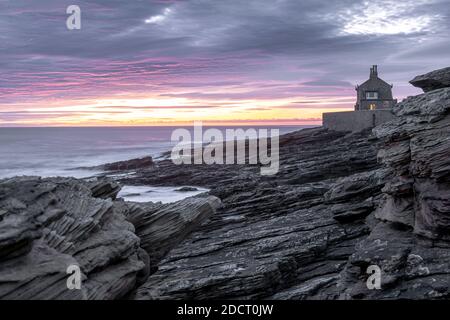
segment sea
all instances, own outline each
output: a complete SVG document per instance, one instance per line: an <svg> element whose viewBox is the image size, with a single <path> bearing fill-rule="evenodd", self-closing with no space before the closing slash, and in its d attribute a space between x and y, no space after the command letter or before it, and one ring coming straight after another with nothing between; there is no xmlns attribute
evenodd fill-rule
<svg viewBox="0 0 450 320"><path fill-rule="evenodd" d="M0 179L16 176L29 175L47 177L61 176L66 177L84 178L93 176L101 173L85 168L108 163L150 156L157 160L165 152L170 150L177 142L171 142L172 131L181 127L153 126L151 127L8 127L0 128ZM133 192L132 186L126 186L125 190L135 198L132 200L139 201L137 194L146 194L144 201L152 201L152 195L158 196L158 201L167 202L171 199L179 199L179 193L174 194L176 188L159 188L149 187L148 193L140 189L139 192ZM251 128L260 129L279 129L280 134L292 132L308 126L263 126ZM234 129L238 127L214 127L224 132L229 128ZM183 127L192 132L193 127ZM210 127L204 126L203 132ZM191 196L189 192L184 196Z"/></svg>

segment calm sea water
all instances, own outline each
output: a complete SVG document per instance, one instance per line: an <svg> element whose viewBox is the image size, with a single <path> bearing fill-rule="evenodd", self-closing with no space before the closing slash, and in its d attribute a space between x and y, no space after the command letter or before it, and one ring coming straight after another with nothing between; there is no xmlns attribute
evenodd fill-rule
<svg viewBox="0 0 450 320"><path fill-rule="evenodd" d="M92 175L96 172L74 168L93 166L118 161L147 156L158 157L162 152L167 151L175 144L169 140L175 127L74 127L72 128L0 128L0 178L10 177L18 175L59 176L87 177ZM281 134L298 130L304 127L290 127L284 126L279 128ZM276 128L271 126L254 128ZM228 127L218 127L219 129L224 130ZM205 125L204 130L208 129Z"/></svg>

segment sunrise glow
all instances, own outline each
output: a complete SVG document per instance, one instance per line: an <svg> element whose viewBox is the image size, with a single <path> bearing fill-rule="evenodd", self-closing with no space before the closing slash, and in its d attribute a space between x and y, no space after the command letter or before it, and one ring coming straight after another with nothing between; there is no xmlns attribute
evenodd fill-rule
<svg viewBox="0 0 450 320"><path fill-rule="evenodd" d="M355 85L367 79L368 66L379 64L384 76L394 84L394 94L399 100L418 91L406 82L420 72L422 51L446 56L448 42L444 42L435 30L441 30L444 36L446 29L434 27L442 21L443 13L433 9L434 0L404 1L379 0L374 2L361 1L345 6L334 3L314 3L305 7L299 2L274 2L262 6L252 1L239 3L240 9L236 11L236 4L200 2L196 4L180 1L137 2L132 5L94 4L82 3L82 22L80 30L67 30L65 5L54 2L32 8L11 2L0 5L0 69L0 126L129 126L189 124L196 120L217 124L320 124L323 112L353 110L355 102Z"/></svg>

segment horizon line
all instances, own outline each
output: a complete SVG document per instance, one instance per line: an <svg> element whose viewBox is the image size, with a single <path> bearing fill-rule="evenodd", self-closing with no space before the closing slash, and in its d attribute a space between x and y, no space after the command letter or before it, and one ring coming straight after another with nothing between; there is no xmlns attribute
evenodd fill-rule
<svg viewBox="0 0 450 320"><path fill-rule="evenodd" d="M96 125L74 126L69 126L65 125L59 126L58 125L52 126L36 125L38 126L0 126L0 129L9 129L14 128L18 129L37 128L134 128L167 127L193 127L193 124L188 124L184 125ZM203 124L203 127L250 127L295 127L306 126L313 127L322 126L322 124L283 124L279 125L275 124L240 124L241 125L235 124L234 125L230 124L226 125L226 124L217 125L209 124Z"/></svg>

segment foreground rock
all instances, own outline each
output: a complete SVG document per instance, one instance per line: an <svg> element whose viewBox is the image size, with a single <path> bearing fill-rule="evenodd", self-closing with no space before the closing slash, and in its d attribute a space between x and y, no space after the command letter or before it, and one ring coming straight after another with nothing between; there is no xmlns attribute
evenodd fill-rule
<svg viewBox="0 0 450 320"><path fill-rule="evenodd" d="M0 209L1 213L0 226L0 298L5 299L112 299L122 297L135 286L136 275L144 268L144 263L138 259L139 239L135 234L133 225L125 220L123 213L115 209L112 200L93 197L91 187L96 187L73 179L42 179L35 177L24 177L0 181ZM66 283L69 276L66 272L70 265L78 265L82 272L83 284L80 290L69 290Z"/></svg>
<svg viewBox="0 0 450 320"><path fill-rule="evenodd" d="M121 187L109 180L100 180L92 179L87 181L65 178L42 179L37 177L22 177L12 179L0 180L0 299L116 299L128 296L138 286L148 278L150 265L154 258L154 263L192 230L213 214L220 201L214 197L195 198L168 205L152 204L134 204L123 201L113 201ZM67 286L68 275L67 271L70 266L79 266L82 274L81 290L69 290Z"/></svg>

